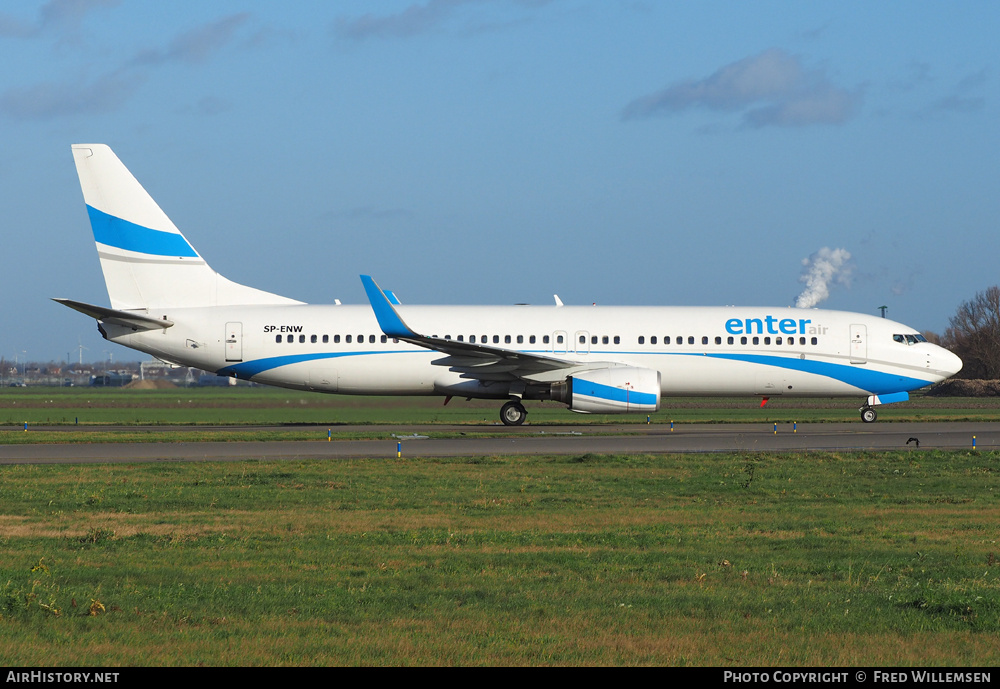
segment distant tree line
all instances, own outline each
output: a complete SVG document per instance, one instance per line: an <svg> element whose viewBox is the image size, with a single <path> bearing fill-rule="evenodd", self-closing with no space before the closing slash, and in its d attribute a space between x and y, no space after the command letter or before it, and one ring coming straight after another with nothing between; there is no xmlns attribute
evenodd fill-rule
<svg viewBox="0 0 1000 689"><path fill-rule="evenodd" d="M940 344L951 350L963 360L963 368L956 377L967 379L1000 379L1000 286L994 286L976 294L974 298L960 305L955 315L950 320L950 325L940 340Z"/></svg>

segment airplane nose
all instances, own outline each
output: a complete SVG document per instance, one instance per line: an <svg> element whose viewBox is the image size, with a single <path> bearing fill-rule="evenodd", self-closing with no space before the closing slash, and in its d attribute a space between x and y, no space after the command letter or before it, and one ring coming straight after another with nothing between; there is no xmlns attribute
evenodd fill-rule
<svg viewBox="0 0 1000 689"><path fill-rule="evenodd" d="M945 374L945 377L950 377L958 373L963 368L963 360L952 352L943 348L939 348L936 358L936 368L940 371Z"/></svg>

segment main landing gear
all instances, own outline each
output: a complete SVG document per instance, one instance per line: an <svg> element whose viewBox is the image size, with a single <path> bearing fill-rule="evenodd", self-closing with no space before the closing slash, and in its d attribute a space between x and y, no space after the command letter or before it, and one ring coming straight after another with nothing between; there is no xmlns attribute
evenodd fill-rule
<svg viewBox="0 0 1000 689"><path fill-rule="evenodd" d="M503 405L500 412L500 418L504 425L511 426L518 426L523 424L527 416L527 412L523 405L518 400L511 400Z"/></svg>
<svg viewBox="0 0 1000 689"><path fill-rule="evenodd" d="M874 408L867 405L860 408L861 416L862 421L866 423L871 423L877 421L877 414Z"/></svg>

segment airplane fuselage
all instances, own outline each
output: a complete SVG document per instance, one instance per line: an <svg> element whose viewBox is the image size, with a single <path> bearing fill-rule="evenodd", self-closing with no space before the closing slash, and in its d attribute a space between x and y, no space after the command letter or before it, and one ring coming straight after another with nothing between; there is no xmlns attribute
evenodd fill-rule
<svg viewBox="0 0 1000 689"><path fill-rule="evenodd" d="M403 306L397 308L406 321L433 337L558 358L582 369L597 361L659 371L662 396L805 396L876 395L917 389L947 378L954 369L953 354L918 338L913 329L890 320L854 313L820 310L723 307ZM170 362L268 384L322 392L348 394L435 395L507 398L513 378L498 370L488 380L472 379L449 368L447 355L385 336L369 306L302 305L182 308L144 311L150 318L170 320L172 327L141 332L120 326L103 325L110 339ZM566 369L529 375L526 399L547 397L531 394L531 382L543 385L565 378Z"/></svg>

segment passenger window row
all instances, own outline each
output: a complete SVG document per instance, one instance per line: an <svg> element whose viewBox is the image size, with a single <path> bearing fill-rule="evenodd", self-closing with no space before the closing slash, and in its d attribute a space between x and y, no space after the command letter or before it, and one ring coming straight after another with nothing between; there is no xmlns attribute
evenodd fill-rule
<svg viewBox="0 0 1000 689"><path fill-rule="evenodd" d="M744 345L750 344L757 345L761 344L768 345L778 345L795 346L796 338L792 336L785 338L779 336L774 338L767 336L762 337L756 336L750 337L742 335L739 339L739 344ZM692 336L679 336L675 337L667 336L660 338L651 335L648 339L650 345L656 345L662 342L663 345L669 345L673 342L676 346L686 344L691 345L696 344L696 338ZM807 338L799 336L798 345L818 345L818 337ZM726 339L726 344L731 345L737 344L736 338L729 335ZM709 336L702 336L699 341L703 345L708 345L710 341ZM724 339L720 336L715 336L714 345L722 345ZM639 336L637 341L639 345L645 345L647 338L643 336Z"/></svg>
<svg viewBox="0 0 1000 689"><path fill-rule="evenodd" d="M284 335L279 334L275 336L275 343L287 342L292 343L298 341L298 343L307 343L307 336L303 334L295 335L292 334ZM310 334L308 342L315 344L321 341L324 345L331 341L331 336L326 335L319 336ZM366 336L362 334L356 336L356 343L361 344L366 342ZM355 342L354 336L350 335L345 335L343 341L347 343L351 343ZM371 344L375 344L377 335L367 335L367 342ZM337 334L332 336L333 343L337 344L341 343L341 335ZM384 344L388 341L387 335L382 334L378 341Z"/></svg>
<svg viewBox="0 0 1000 689"><path fill-rule="evenodd" d="M552 339L548 334L540 337L533 335L526 336L522 335L469 335L466 341L465 335L459 335L453 338L451 334L446 334L443 339L461 342L488 344L529 344L533 345L539 343L549 345ZM308 335L308 342L313 344L320 343L327 344L331 342L338 345L342 342L349 344L356 343L376 344L376 337L383 344L387 343L388 339L386 335L359 335L355 336L349 335L342 336L338 334L333 336L327 335ZM307 336L303 334L276 334L275 343L307 343ZM621 336L595 336L590 336L591 345L604 344L621 344ZM557 344L565 344L565 335L557 334L554 339ZM587 344L587 335L579 334L579 344ZM394 338L392 342L399 342Z"/></svg>
<svg viewBox="0 0 1000 689"><path fill-rule="evenodd" d="M696 338L692 336L662 336L648 336L648 345L671 345L696 344ZM377 341L383 344L388 342L387 335L343 335L343 343L373 344ZM534 335L526 336L520 335L505 335L502 339L503 344L524 344L527 339L527 344L537 344L538 338ZM740 336L739 345L772 345L771 336ZM307 337L303 334L276 334L275 343L307 343ZM501 336L496 335L469 335L468 343L501 344ZM590 345L621 344L620 336L601 336L591 335ZM796 346L796 339L793 335L786 338L780 336L773 338L773 345ZM309 335L308 341L313 344L321 343L326 344L331 343L331 335ZM798 345L818 345L818 337L798 337ZM898 342L914 343L915 339L912 335L903 336L895 334L894 339ZM587 334L578 334L578 344L587 344ZM332 335L332 342L339 345L342 341L342 335ZM725 344L732 345L737 344L735 336L728 336ZM637 341L639 345L646 345L647 336L638 336ZM541 344L550 344L550 335L541 336ZM703 345L708 345L710 340L709 336L702 336L699 341ZM564 336L560 334L555 337L557 344L564 345ZM717 335L714 339L714 345L723 345L723 338ZM466 341L464 335L458 335L455 340L459 342ZM445 335L444 340L452 340L452 335ZM399 341L393 338L394 343Z"/></svg>
<svg viewBox="0 0 1000 689"><path fill-rule="evenodd" d="M494 344L538 344L550 344L552 340L549 335L545 335L540 338L534 335L525 336L521 335L491 335L483 335L479 336L471 335L467 339L468 343ZM598 336L594 335L590 337L590 344L621 344L621 336ZM455 340L461 342L466 342L465 335L459 335L454 338L449 334L444 336L444 340ZM559 334L554 337L557 344L564 344L566 336ZM578 334L579 344L586 344L588 335L584 334Z"/></svg>

